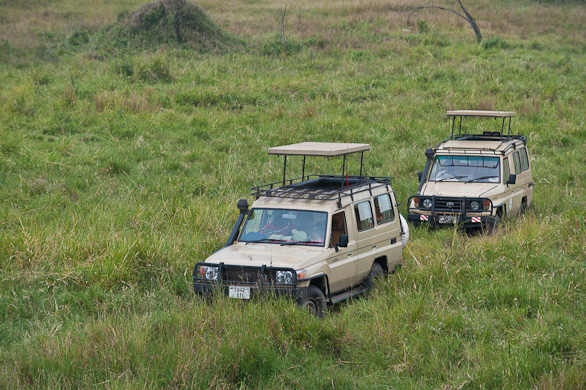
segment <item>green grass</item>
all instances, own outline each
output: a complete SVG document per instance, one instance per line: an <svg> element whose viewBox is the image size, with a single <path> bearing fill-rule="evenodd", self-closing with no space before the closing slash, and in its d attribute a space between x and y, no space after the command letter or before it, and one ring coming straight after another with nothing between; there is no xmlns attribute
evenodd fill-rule
<svg viewBox="0 0 586 390"><path fill-rule="evenodd" d="M296 50L284 53L276 44L279 12L288 4L276 2L197 2L227 35L240 42L221 51L194 50L175 44L104 49L101 40L118 16L141 5L135 1L105 1L94 9L66 0L55 0L50 9L35 2L4 2L0 75L0 388L434 388L586 388L585 264L586 228L585 34L586 8L580 2L480 2L468 5L487 40L477 45L471 31L447 14L420 14L408 24L403 3L301 2L287 8L286 33ZM372 295L333 307L324 320L314 319L287 301L272 299L242 303L219 297L212 303L201 302L191 291L192 267L223 245L237 216L236 200L249 195L249 187L281 178L282 160L266 155L267 147L303 141L368 142L373 146L366 160L368 174L389 176L401 204L417 190L417 173L424 167L424 150L447 137L450 126L444 112L450 109L491 109L516 111L513 129L528 136L535 187L534 206L527 215L506 221L493 236L468 236L453 230L412 229L401 271L389 277ZM309 160L307 171L336 173L340 166L333 160ZM300 162L287 160L292 174L300 172Z"/></svg>

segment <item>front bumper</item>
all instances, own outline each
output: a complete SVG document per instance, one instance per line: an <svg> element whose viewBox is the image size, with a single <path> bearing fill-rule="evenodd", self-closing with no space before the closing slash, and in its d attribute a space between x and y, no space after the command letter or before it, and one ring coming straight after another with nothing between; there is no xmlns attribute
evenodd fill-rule
<svg viewBox="0 0 586 390"><path fill-rule="evenodd" d="M268 266L257 267L233 265L206 263L200 262L195 265L193 273L193 284L195 292L205 296L215 292L219 292L227 296L243 299L251 299L256 296L271 295L284 296L293 299L298 302L302 302L305 298L307 291L307 287L297 287L298 278L294 269L286 268L266 267ZM218 276L217 280L211 280L206 278L201 272L201 267L217 267L218 271ZM292 278L290 282L286 283L277 283L276 276L278 271L292 272ZM241 291L245 291L245 295L230 293L237 289Z"/></svg>
<svg viewBox="0 0 586 390"><path fill-rule="evenodd" d="M412 213L414 214L408 214L408 221L412 222L415 226L426 225L433 227L456 226L466 229L483 228L490 226L494 218L493 216L487 216L471 217L455 215L425 215ZM446 217L450 217L449 221L448 223Z"/></svg>
<svg viewBox="0 0 586 390"><path fill-rule="evenodd" d="M489 226L494 221L493 212L493 205L491 200L487 198L448 197L430 196L418 196L411 196L408 201L408 221L412 222L415 226L426 225L434 227L447 226L457 226L465 229L469 229ZM423 207L423 199L429 199L431 202L431 207ZM472 205L477 202L480 207L473 210Z"/></svg>

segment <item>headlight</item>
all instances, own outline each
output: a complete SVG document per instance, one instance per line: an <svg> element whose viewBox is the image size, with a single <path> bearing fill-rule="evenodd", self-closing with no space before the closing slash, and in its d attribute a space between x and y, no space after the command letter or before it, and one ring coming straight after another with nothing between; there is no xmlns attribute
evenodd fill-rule
<svg viewBox="0 0 586 390"><path fill-rule="evenodd" d="M276 280L277 284L291 284L291 283L293 279L293 273L290 271L277 271L276 274Z"/></svg>
<svg viewBox="0 0 586 390"><path fill-rule="evenodd" d="M432 200L430 199L425 199L423 202L423 206L426 208L431 208L432 206Z"/></svg>
<svg viewBox="0 0 586 390"><path fill-rule="evenodd" d="M200 271L200 275L201 275L207 279L212 280L218 280L219 272L219 268L216 266L201 266Z"/></svg>
<svg viewBox="0 0 586 390"><path fill-rule="evenodd" d="M479 210L480 206L479 202L477 201L472 201L470 204L470 208L473 210Z"/></svg>

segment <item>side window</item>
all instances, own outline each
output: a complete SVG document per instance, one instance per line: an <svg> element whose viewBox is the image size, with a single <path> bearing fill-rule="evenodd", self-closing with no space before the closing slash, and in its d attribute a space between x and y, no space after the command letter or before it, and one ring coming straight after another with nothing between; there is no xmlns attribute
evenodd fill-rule
<svg viewBox="0 0 586 390"><path fill-rule="evenodd" d="M515 170L515 174L517 174L521 173L521 169L520 156L518 151L515 151L513 154L513 159Z"/></svg>
<svg viewBox="0 0 586 390"><path fill-rule="evenodd" d="M357 223L358 231L362 231L370 229L374 227L374 223L372 211L370 201L364 201L354 205L354 209Z"/></svg>
<svg viewBox="0 0 586 390"><path fill-rule="evenodd" d="M522 148L520 151L521 163L521 167L523 171L528 170L529 168L529 163L528 156L526 148Z"/></svg>
<svg viewBox="0 0 586 390"><path fill-rule="evenodd" d="M383 224L394 220L395 216L390 196L389 194L385 194L375 197L374 200L375 210L377 222L379 224Z"/></svg>
<svg viewBox="0 0 586 390"><path fill-rule="evenodd" d="M332 221L330 243L329 247L333 247L339 243L340 237L342 235L348 235L346 220L344 211L341 212L337 213L332 216Z"/></svg>
<svg viewBox="0 0 586 390"><path fill-rule="evenodd" d="M509 179L510 175L510 170L508 157L503 159L503 183L507 183Z"/></svg>

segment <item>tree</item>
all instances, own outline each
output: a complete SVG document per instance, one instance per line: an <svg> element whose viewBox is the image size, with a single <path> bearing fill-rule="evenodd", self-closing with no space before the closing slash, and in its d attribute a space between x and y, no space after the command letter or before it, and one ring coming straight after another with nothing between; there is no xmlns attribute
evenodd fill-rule
<svg viewBox="0 0 586 390"><path fill-rule="evenodd" d="M461 0L457 0L462 12L461 13L453 9L434 5L432 0L431 5L425 6L413 7L410 9L410 13L409 17L414 13L420 10L425 9L437 9L445 11L451 12L462 18L468 22L472 28L475 33L477 38L477 42L481 43L482 39L482 35L478 26L475 21L475 19L471 16L463 5Z"/></svg>

